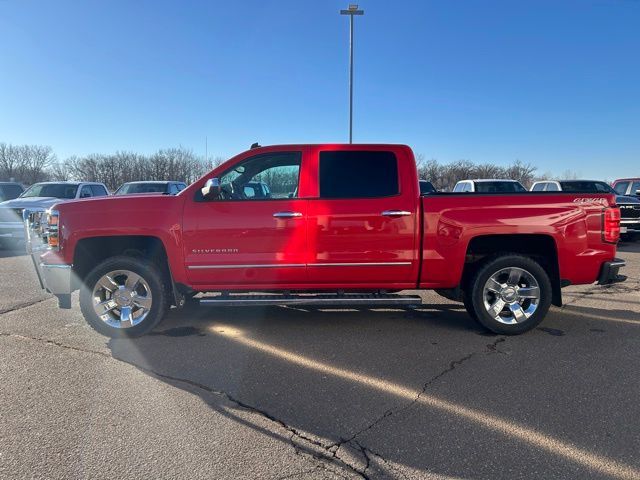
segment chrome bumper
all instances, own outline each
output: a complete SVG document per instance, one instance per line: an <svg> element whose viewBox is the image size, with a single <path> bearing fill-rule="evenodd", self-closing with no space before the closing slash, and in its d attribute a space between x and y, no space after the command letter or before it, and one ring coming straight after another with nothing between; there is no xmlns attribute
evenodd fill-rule
<svg viewBox="0 0 640 480"><path fill-rule="evenodd" d="M42 287L42 288L55 295L68 295L72 293L72 285L71 283L72 277L71 273L72 269L72 265L50 265L40 262L33 254L32 256L33 262Z"/></svg>
<svg viewBox="0 0 640 480"><path fill-rule="evenodd" d="M640 219L621 219L620 224L621 229L621 233L626 233L630 231L640 231Z"/></svg>
<svg viewBox="0 0 640 480"><path fill-rule="evenodd" d="M57 296L59 300L59 306L66 308L70 308L70 295L73 291L72 278L72 265L64 264L46 264L42 262L40 258L42 254L49 250L48 244L43 238L43 233L47 231L47 226L44 220L46 212L25 210L23 213L23 228L26 250L27 253L31 258L39 280L41 287L51 293Z"/></svg>

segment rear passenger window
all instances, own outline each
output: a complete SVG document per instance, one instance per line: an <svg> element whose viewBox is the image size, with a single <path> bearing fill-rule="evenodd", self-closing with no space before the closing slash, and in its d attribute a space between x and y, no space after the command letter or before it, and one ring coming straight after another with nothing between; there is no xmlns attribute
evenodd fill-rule
<svg viewBox="0 0 640 480"><path fill-rule="evenodd" d="M392 196L399 194L398 171L398 166L395 154L391 152L371 151L333 151L320 153L320 197L336 199L345 198L371 198Z"/></svg>
<svg viewBox="0 0 640 480"><path fill-rule="evenodd" d="M557 184L553 183L548 183L546 189L546 191L558 191L560 190Z"/></svg>

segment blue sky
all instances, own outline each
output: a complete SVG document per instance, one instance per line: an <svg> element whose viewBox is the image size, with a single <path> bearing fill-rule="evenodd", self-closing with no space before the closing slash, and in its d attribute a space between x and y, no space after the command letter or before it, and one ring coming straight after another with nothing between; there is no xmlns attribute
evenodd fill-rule
<svg viewBox="0 0 640 480"><path fill-rule="evenodd" d="M348 0L284 1L70 1L0 0L0 142L50 144L60 157L126 149L146 153L165 147L181 145L203 154L207 136L210 156L231 156L258 140L261 144L348 141L348 20L337 12L348 5ZM403 1L362 0L365 16L356 18L354 142L407 143L424 156L446 162L462 159L505 164L517 159L537 165L540 172L574 170L587 177L610 178L640 174L640 2L632 0Z"/></svg>

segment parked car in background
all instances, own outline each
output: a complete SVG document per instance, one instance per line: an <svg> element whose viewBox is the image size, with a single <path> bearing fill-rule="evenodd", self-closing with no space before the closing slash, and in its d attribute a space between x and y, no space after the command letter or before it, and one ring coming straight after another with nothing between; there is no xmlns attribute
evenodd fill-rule
<svg viewBox="0 0 640 480"><path fill-rule="evenodd" d="M24 231L22 219L22 211L26 208L32 211L43 211L62 201L107 196L109 192L104 184L95 182L42 182L34 184L22 193L19 197L0 203L0 238L4 246L13 247L24 240Z"/></svg>
<svg viewBox="0 0 640 480"><path fill-rule="evenodd" d="M462 180L456 183L452 192L461 193L512 193L525 192L527 191L525 187L517 181L508 179L475 179L471 180Z"/></svg>
<svg viewBox="0 0 640 480"><path fill-rule="evenodd" d="M431 182L426 180L419 180L420 194L420 195L424 195L437 192L437 191Z"/></svg>
<svg viewBox="0 0 640 480"><path fill-rule="evenodd" d="M0 202L14 199L21 195L25 188L20 184L15 182L0 182Z"/></svg>
<svg viewBox="0 0 640 480"><path fill-rule="evenodd" d="M640 199L634 196L625 195L621 194L604 181L590 180L546 180L536 182L531 186L531 191L544 192L554 192L589 193L599 194L606 193L612 193L616 195L616 204L619 206L621 214L620 226L621 230L621 235L626 235L634 233L640 233ZM631 187L632 181L628 181L625 187L626 191Z"/></svg>
<svg viewBox="0 0 640 480"><path fill-rule="evenodd" d="M618 179L613 182L613 188L619 195L640 196L640 178L627 178L625 179Z"/></svg>
<svg viewBox="0 0 640 480"><path fill-rule="evenodd" d="M121 195L153 193L159 193L172 195L176 194L188 186L184 182L172 181L134 181L122 184L113 194L117 196Z"/></svg>

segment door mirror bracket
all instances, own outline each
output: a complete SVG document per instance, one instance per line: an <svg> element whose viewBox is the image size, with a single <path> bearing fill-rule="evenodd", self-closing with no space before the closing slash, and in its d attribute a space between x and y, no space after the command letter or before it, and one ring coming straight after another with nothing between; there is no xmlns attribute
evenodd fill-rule
<svg viewBox="0 0 640 480"><path fill-rule="evenodd" d="M220 192L220 185L219 178L215 177L207 180L204 185L201 189L201 191L203 198L209 200L213 200L219 198Z"/></svg>

